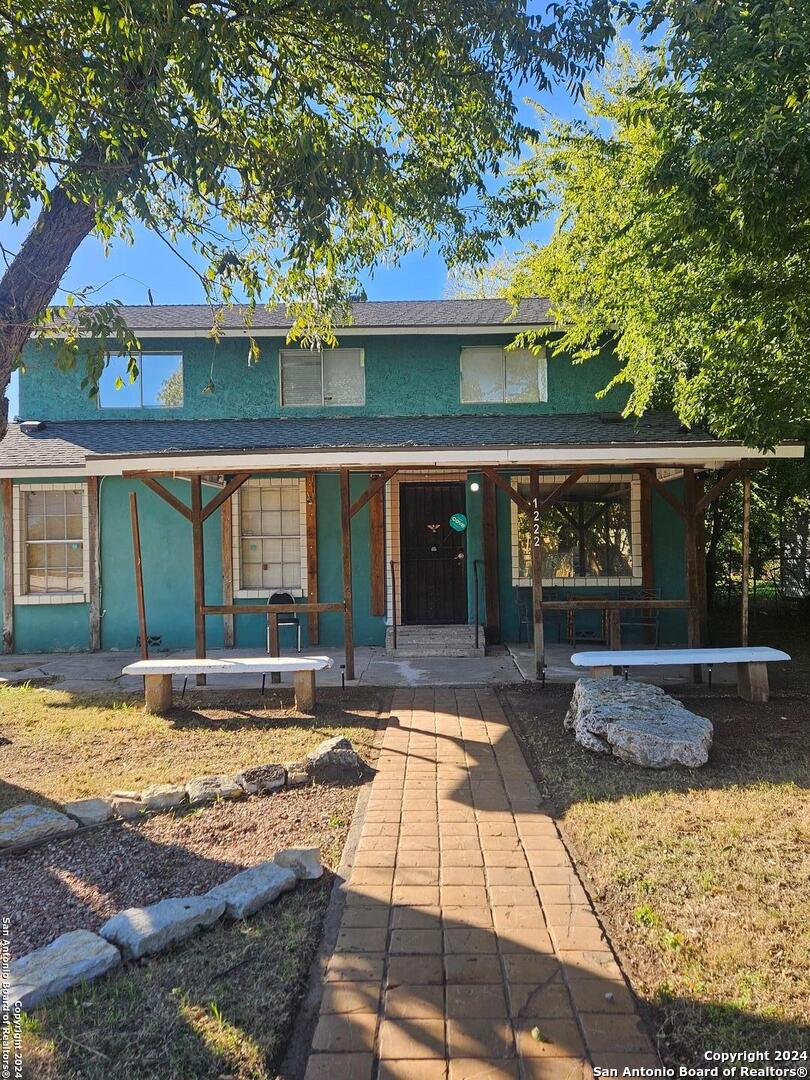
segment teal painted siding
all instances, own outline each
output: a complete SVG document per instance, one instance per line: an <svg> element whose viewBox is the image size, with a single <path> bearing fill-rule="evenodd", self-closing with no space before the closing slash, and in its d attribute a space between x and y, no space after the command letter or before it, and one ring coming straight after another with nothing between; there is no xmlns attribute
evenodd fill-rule
<svg viewBox="0 0 810 1080"><path fill-rule="evenodd" d="M172 649L192 647L194 638L191 526L181 515L139 482L107 477L102 480L100 488L101 606L102 649L135 649L138 628L129 504L129 491L137 492L143 563L145 603L148 635L162 638L162 647ZM220 537L220 516L218 511L204 525L206 600L212 603L221 602L222 592ZM222 618L210 616L205 620L209 646L222 646ZM185 480L165 481L166 487L187 505L190 498L190 485ZM212 489L204 487L204 498L212 496Z"/></svg>
<svg viewBox="0 0 810 1080"><path fill-rule="evenodd" d="M626 392L619 388L602 400L595 397L617 370L608 353L576 367L563 357L548 357L548 403L511 405L461 405L460 398L459 355L462 345L507 344L512 336L401 335L388 337L341 337L341 344L365 349L366 403L364 407L338 408L280 407L278 383L279 349L284 345L283 338L259 338L262 355L257 365L247 366L247 340L227 338L217 345L207 339L148 340L146 349L184 352L184 406L179 409L99 409L80 386L84 371L81 363L71 373L56 370L51 344L29 345L26 350L26 371L20 379L20 414L23 419L68 420L84 419L205 418L255 418L279 416L333 416L337 414L401 415L557 413L615 411L622 407ZM201 392L212 373L216 391L208 396Z"/></svg>

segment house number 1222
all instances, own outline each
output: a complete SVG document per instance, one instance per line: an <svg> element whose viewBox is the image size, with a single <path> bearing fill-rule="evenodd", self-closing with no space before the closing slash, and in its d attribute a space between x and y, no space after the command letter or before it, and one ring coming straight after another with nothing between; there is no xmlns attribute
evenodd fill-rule
<svg viewBox="0 0 810 1080"><path fill-rule="evenodd" d="M540 513L538 507L538 502L537 498L532 499L533 511L533 526L532 530L533 536L533 547L540 547Z"/></svg>

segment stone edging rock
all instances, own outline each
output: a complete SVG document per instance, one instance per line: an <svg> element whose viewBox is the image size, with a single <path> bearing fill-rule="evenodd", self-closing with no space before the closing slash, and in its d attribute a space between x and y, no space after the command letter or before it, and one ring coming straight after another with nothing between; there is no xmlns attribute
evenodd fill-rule
<svg viewBox="0 0 810 1080"><path fill-rule="evenodd" d="M16 806L0 815L0 851L21 852L41 842L66 836L82 828L97 826L116 819L133 820L145 813L161 812L185 805L192 807L208 805L219 799L233 799L269 793L285 788L302 787L314 781L360 780L367 768L348 739L338 736L321 742L303 761L254 766L234 776L210 775L193 778L184 784L155 784L141 790L116 790L105 796L83 798L66 803L61 811L32 804Z"/></svg>
<svg viewBox="0 0 810 1080"><path fill-rule="evenodd" d="M18 1001L22 1009L28 1009L79 984L90 982L116 968L124 961L153 956L187 939L200 929L213 926L224 916L238 920L246 918L294 887L298 880L319 878L323 872L319 848L306 849L283 849L273 859L244 870L202 895L165 899L149 906L129 908L110 918L97 933L82 929L63 934L50 943L12 962L8 969L8 985L0 985L3 1008L10 1008Z"/></svg>

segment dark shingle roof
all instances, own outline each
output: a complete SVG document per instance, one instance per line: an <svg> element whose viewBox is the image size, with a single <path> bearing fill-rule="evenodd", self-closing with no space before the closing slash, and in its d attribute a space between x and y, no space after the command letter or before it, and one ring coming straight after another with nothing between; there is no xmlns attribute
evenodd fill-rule
<svg viewBox="0 0 810 1080"><path fill-rule="evenodd" d="M634 447L702 445L721 445L704 432L686 431L672 414L652 413L637 419L606 423L609 414L577 414L497 416L454 415L450 416L283 418L251 420L97 420L69 422L48 422L36 433L26 434L18 424L9 425L8 435L0 445L0 469L83 467L86 459L96 455L134 456L189 452L356 448L495 448L521 446L556 447Z"/></svg>
<svg viewBox="0 0 810 1080"><path fill-rule="evenodd" d="M497 326L507 323L537 325L550 323L549 302L543 298L530 298L521 302L513 319L511 304L501 299L402 301L366 301L353 304L350 326L359 329L377 328L385 329ZM207 305L126 305L121 310L131 331L181 330L208 331L212 324L212 308ZM283 306L269 308L257 307L253 313L250 325L257 330L288 329L292 322ZM248 308L242 304L222 309L221 315L223 329L244 330Z"/></svg>

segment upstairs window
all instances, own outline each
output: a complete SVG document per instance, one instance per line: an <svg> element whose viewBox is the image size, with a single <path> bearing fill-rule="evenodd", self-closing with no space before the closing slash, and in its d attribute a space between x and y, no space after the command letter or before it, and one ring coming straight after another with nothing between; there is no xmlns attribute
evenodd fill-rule
<svg viewBox="0 0 810 1080"><path fill-rule="evenodd" d="M138 370L134 381L130 381L129 366L129 354L111 354L99 382L99 407L104 408L122 408L127 409L150 408L178 408L183 406L183 353L143 352L135 355Z"/></svg>
<svg viewBox="0 0 810 1080"><path fill-rule="evenodd" d="M281 405L286 406L348 406L365 404L364 353L362 349L343 348L314 351L295 349L281 350L280 358L281 380Z"/></svg>
<svg viewBox="0 0 810 1080"><path fill-rule="evenodd" d="M546 356L544 352L538 355L524 349L509 350L498 347L483 346L461 348L461 403L509 404L535 403L547 400Z"/></svg>

